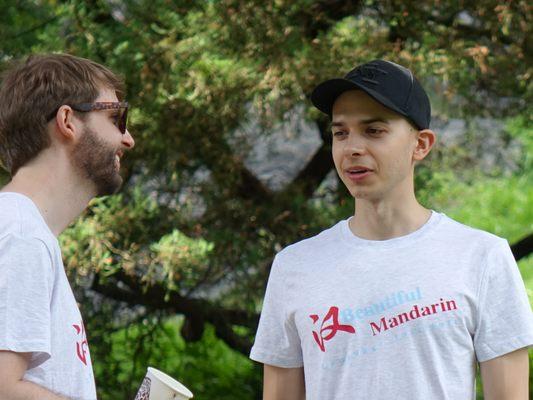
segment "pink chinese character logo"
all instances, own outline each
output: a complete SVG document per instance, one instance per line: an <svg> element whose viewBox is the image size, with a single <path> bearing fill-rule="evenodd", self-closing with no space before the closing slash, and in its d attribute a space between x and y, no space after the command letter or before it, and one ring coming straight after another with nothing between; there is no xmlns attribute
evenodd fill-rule
<svg viewBox="0 0 533 400"><path fill-rule="evenodd" d="M73 324L74 329L76 330L76 334L79 335L81 340L77 341L76 344L77 355L81 362L85 365L87 365L88 343L86 337L85 329L83 323L78 324Z"/></svg>
<svg viewBox="0 0 533 400"><path fill-rule="evenodd" d="M356 334L355 328L350 325L343 325L339 323L338 318L338 307L332 306L324 318L320 327L320 331L318 333L312 330L313 336L319 347L322 352L325 352L325 341L329 341L336 335L338 331ZM319 320L319 315L313 314L309 316L313 321L313 325Z"/></svg>

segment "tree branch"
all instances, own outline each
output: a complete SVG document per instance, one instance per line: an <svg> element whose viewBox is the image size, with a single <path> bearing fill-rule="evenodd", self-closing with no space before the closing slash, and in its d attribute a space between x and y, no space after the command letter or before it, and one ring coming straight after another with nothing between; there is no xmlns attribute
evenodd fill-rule
<svg viewBox="0 0 533 400"><path fill-rule="evenodd" d="M239 173L241 180L242 184L238 187L238 194L244 199L250 199L257 200L261 202L270 201L272 197L272 194L258 178L247 168L241 163L239 163Z"/></svg>
<svg viewBox="0 0 533 400"><path fill-rule="evenodd" d="M304 31L307 37L314 38L318 36L321 32L325 32L333 25L344 18L352 15L356 15L361 9L363 2L359 1L333 0L317 0L319 1L312 2L307 12L302 13L300 25L304 27Z"/></svg>
<svg viewBox="0 0 533 400"><path fill-rule="evenodd" d="M12 35L6 37L6 39L15 39L20 37L38 30L55 21L60 17L60 15L56 15L56 16L50 18L46 20L41 23L30 28Z"/></svg>
<svg viewBox="0 0 533 400"><path fill-rule="evenodd" d="M296 190L302 193L306 197L310 197L332 169L333 165L331 154L331 136L328 131L329 129L329 120L322 118L316 121L315 121L319 129L320 135L323 141L321 146L310 161L304 168L284 191L286 194Z"/></svg>
<svg viewBox="0 0 533 400"><path fill-rule="evenodd" d="M229 346L245 355L248 355L252 344L250 339L237 335L233 330L233 325L245 326L250 329L255 329L258 323L259 315L240 310L225 309L214 305L207 300L186 298L174 292L168 292L166 288L158 284L142 287L134 276L127 275L123 271L119 271L102 283L100 276L96 273L91 289L109 298L127 303L131 305L142 305L146 307L169 312L183 314L188 320L184 326L185 339L196 340L203 330L203 322L209 322L214 326L218 337L226 342Z"/></svg>
<svg viewBox="0 0 533 400"><path fill-rule="evenodd" d="M514 256L517 261L528 256L533 253L533 233L532 233L517 242L511 245L511 249Z"/></svg>
<svg viewBox="0 0 533 400"><path fill-rule="evenodd" d="M323 143L321 147L316 152L311 160L306 166L297 176L285 190L285 192L289 192L297 190L306 197L310 197L325 178L332 168L331 152L329 144Z"/></svg>

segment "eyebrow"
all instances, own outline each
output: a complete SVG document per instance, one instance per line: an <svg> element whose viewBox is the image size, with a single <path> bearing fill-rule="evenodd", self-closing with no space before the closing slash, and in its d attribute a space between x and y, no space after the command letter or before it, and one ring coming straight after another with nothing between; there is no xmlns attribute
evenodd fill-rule
<svg viewBox="0 0 533 400"><path fill-rule="evenodd" d="M366 125L377 122L384 123L388 125L389 125L389 121L387 119L380 117L374 117L372 118L364 119L359 122L360 125ZM345 125L344 123L340 122L333 122L330 124L330 128L339 127L341 127Z"/></svg>

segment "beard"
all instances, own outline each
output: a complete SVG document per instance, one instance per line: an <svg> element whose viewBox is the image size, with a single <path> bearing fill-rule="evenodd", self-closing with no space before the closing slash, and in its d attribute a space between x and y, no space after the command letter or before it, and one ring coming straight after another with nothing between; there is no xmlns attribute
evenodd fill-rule
<svg viewBox="0 0 533 400"><path fill-rule="evenodd" d="M97 197L116 193L122 184L122 178L117 170L115 160L117 149L111 148L109 144L98 138L96 134L91 128L85 127L80 141L73 151L73 162L75 166L84 178L92 182L95 186Z"/></svg>

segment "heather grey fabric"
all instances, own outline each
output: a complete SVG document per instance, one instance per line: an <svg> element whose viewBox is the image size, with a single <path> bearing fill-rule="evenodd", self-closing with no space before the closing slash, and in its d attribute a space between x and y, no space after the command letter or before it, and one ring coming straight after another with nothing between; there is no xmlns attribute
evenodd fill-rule
<svg viewBox="0 0 533 400"><path fill-rule="evenodd" d="M429 221L418 230L405 236L383 241L364 240L353 235L346 219L316 236L287 247L276 256L270 276L256 339L250 356L253 360L280 367L304 367L307 400L344 399L475 399L475 376L476 364L533 344L533 317L523 282L507 241L489 233L464 226L441 213L433 212Z"/></svg>
<svg viewBox="0 0 533 400"><path fill-rule="evenodd" d="M69 399L96 400L96 392L93 371L82 318L65 272L57 240L49 229L34 203L28 198L22 195L13 193L0 193L0 350L31 353L31 359L24 380L33 382Z"/></svg>

